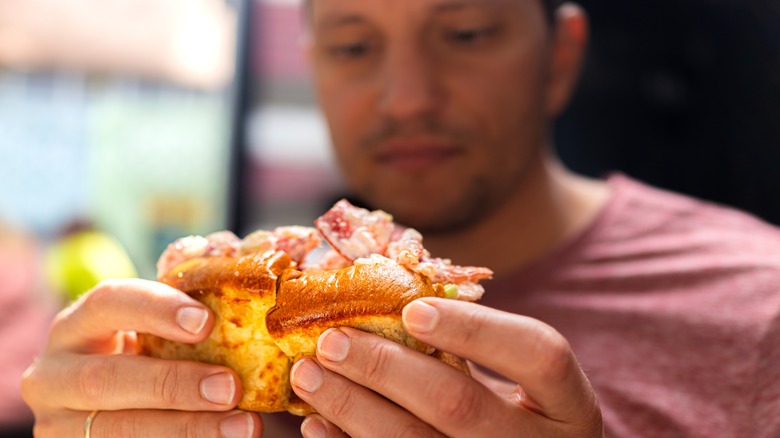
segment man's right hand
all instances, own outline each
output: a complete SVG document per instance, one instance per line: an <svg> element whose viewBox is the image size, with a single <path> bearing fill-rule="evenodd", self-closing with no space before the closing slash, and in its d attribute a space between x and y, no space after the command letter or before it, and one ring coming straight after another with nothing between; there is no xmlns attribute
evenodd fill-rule
<svg viewBox="0 0 780 438"><path fill-rule="evenodd" d="M92 424L90 438L151 436L160 437L257 437L261 436L262 422L257 414L234 410L241 397L241 383L235 373L227 368L190 361L171 361L136 355L135 332L149 333L179 342L197 342L206 338L213 327L213 316L205 306L182 293L161 283L135 279L104 282L57 315L51 327L47 346L44 352L26 371L22 383L22 395L36 416L35 437L80 438L85 436L85 422L91 411L99 411Z"/></svg>

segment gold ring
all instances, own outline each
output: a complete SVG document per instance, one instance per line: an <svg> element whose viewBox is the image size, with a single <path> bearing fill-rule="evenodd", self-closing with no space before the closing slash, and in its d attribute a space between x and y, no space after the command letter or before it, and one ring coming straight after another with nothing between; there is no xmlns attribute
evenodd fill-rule
<svg viewBox="0 0 780 438"><path fill-rule="evenodd" d="M87 417L84 424L84 438L91 438L91 429L95 418L100 411L99 410L95 410L91 412L90 413Z"/></svg>

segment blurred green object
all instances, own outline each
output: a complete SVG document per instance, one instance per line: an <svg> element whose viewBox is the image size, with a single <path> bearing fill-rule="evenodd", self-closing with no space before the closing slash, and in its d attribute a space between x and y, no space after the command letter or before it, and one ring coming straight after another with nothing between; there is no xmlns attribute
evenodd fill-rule
<svg viewBox="0 0 780 438"><path fill-rule="evenodd" d="M88 291L103 280L122 278L130 278L137 277L137 271L128 254L117 240L105 234L95 231L82 231L64 237L52 245L47 252L45 260L45 272L50 285L56 291L62 294L70 301L76 300L79 296Z"/></svg>

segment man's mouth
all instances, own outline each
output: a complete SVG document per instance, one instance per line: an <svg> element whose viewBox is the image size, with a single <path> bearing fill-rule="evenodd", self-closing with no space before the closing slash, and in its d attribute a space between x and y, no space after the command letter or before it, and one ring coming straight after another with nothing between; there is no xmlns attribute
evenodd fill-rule
<svg viewBox="0 0 780 438"><path fill-rule="evenodd" d="M456 156L462 153L461 149L452 144L432 141L417 141L409 140L388 142L381 145L375 156L377 163L405 173L420 173L429 171L449 161Z"/></svg>

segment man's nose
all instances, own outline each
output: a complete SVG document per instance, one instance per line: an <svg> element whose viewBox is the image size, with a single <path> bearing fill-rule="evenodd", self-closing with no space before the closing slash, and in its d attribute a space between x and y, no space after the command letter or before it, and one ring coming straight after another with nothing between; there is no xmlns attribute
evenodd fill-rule
<svg viewBox="0 0 780 438"><path fill-rule="evenodd" d="M431 57L426 57L423 51L418 48L413 47L390 52L384 61L384 72L382 79L382 93L379 108L381 114L397 120L404 120L418 117L436 112L443 105L444 95L443 90L435 63Z"/></svg>

